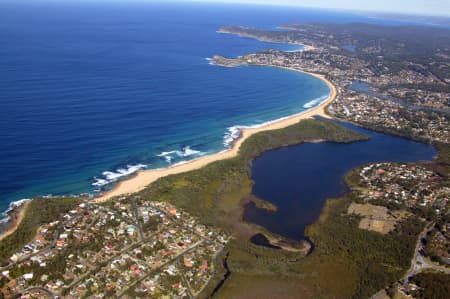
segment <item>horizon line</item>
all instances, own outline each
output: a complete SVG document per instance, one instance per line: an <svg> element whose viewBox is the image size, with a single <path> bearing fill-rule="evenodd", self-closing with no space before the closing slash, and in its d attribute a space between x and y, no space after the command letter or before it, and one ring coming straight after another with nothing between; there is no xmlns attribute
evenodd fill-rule
<svg viewBox="0 0 450 299"><path fill-rule="evenodd" d="M397 11L378 9L338 8L340 7L320 7L284 2L279 3L255 1L256 2L248 2L237 0L171 0L167 1L161 0L71 0L62 2L57 0L2 0L0 4L25 4L28 2L32 4L45 3L72 4L76 4L87 3L91 4L98 3L122 3L126 4L135 3L145 3L149 4L153 3L168 4L178 4L182 3L189 4L187 3L200 4L205 3L212 4L235 5L253 6L284 7L291 7L315 10L321 10L341 12L347 12L361 14L382 14L394 16L417 17L445 18L450 20L450 14L444 14L412 12Z"/></svg>

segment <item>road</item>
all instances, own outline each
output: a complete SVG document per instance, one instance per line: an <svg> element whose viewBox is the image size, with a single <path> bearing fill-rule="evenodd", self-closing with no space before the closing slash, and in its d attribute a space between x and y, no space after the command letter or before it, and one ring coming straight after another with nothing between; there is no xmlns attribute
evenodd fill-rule
<svg viewBox="0 0 450 299"><path fill-rule="evenodd" d="M136 204L136 200L133 196L132 201L132 206L134 213L136 222L136 226L137 226L139 232L140 238L141 241L145 241L145 236L140 222L139 219L138 209Z"/></svg>
<svg viewBox="0 0 450 299"><path fill-rule="evenodd" d="M418 238L415 249L414 255L410 267L403 277L402 280L406 282L408 279L425 270L433 270L446 273L446 274L450 274L450 269L433 263L427 258L422 254L424 247L421 240L426 237L429 232L433 229L435 223L429 223L421 233Z"/></svg>
<svg viewBox="0 0 450 299"><path fill-rule="evenodd" d="M432 230L435 224L434 222L427 224L422 232L420 233L416 242L413 258L412 258L410 267L403 277L399 280L403 283L407 283L409 279L419 273L425 270L433 270L446 273L446 274L450 274L450 269L443 266L437 265L433 263L426 258L422 254L424 247L421 240L426 237L428 233ZM385 290L383 289L371 297L371 299L382 298L386 298L382 295L385 294Z"/></svg>
<svg viewBox="0 0 450 299"><path fill-rule="evenodd" d="M211 242L209 239L199 235L196 231L192 230L192 233L200 237L200 241L197 242L190 247L184 250L168 261L159 265L154 265L147 274L127 286L118 296L120 298L127 290L141 282L154 272L177 260L187 253L193 250L205 242ZM139 219L138 208L134 197L132 200L132 208L136 222L135 223L139 231L140 240L123 248L119 253L112 256L105 263L109 264L113 259L134 247L139 247L148 240L146 239ZM0 268L0 270L6 270L32 257L55 248L58 237L66 222L61 222L56 228L51 242L44 248L34 253L22 257L16 262L11 263L5 267ZM86 260L82 260L80 263L87 267L87 271L78 277L71 283L60 291L62 294L66 293L81 282L82 280L100 270L101 267L90 265ZM20 293L25 294L34 290L40 291L47 294L52 298L59 298L59 292L55 293L43 287L31 287ZM190 298L195 298L195 297L185 276L181 275L188 288L187 290ZM86 228L84 232L86 233L99 218L97 215ZM185 225L176 218L169 216L170 219L179 225Z"/></svg>
<svg viewBox="0 0 450 299"><path fill-rule="evenodd" d="M222 252L225 247L223 245L213 256L212 260L212 264L214 269L214 275L218 274L217 273L217 259L218 255L222 253ZM197 298L204 290L207 286L209 284L204 284L201 289L194 294L194 298Z"/></svg>
<svg viewBox="0 0 450 299"><path fill-rule="evenodd" d="M189 282L186 278L183 272L181 272L181 276L187 288L189 298L192 299L194 299L194 295L193 294L192 289ZM180 259L181 258L180 256L177 260L177 264L180 269L182 268L181 262Z"/></svg>
<svg viewBox="0 0 450 299"><path fill-rule="evenodd" d="M86 277L93 274L97 271L103 267L98 267L92 266L90 265L86 262L85 266L89 268L89 271L78 277L70 284L64 288L65 292L69 290L75 286ZM137 242L139 243L133 243L122 249L119 253L114 255L108 259L108 260L104 263L108 265L115 258L126 252L131 248L135 246L139 246L143 243L141 242Z"/></svg>
<svg viewBox="0 0 450 299"><path fill-rule="evenodd" d="M190 247L184 250L178 254L173 258L162 264L158 265L154 267L145 275L139 279L135 281L122 291L116 298L120 298L131 288L144 280L149 276L155 271L160 269L176 260L180 257L196 248L204 242L205 241L201 240L194 244Z"/></svg>
<svg viewBox="0 0 450 299"><path fill-rule="evenodd" d="M13 262L4 267L0 267L0 271L7 270L18 264L23 262L29 259L34 256L44 253L55 247L56 243L58 237L62 227L64 224L61 223L57 228L53 234L53 239L51 243L40 250L28 255L25 255L20 258L15 262Z"/></svg>

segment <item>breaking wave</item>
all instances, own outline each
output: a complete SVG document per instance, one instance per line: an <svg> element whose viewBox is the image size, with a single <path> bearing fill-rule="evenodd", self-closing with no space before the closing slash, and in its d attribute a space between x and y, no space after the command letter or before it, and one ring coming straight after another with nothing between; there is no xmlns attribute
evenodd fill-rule
<svg viewBox="0 0 450 299"><path fill-rule="evenodd" d="M292 116L285 116L287 117L282 117L277 119L253 125L239 125L229 127L224 135L223 142L223 144L226 149L230 149L234 142L242 136L242 129L246 129L257 128L265 126L288 118Z"/></svg>
<svg viewBox="0 0 450 299"><path fill-rule="evenodd" d="M21 206L28 201L32 200L30 199L27 198L19 200L9 203L9 206L7 210L1 213L2 218L0 220L0 224L2 224L7 223L10 219L9 213L15 209Z"/></svg>
<svg viewBox="0 0 450 299"><path fill-rule="evenodd" d="M241 129L244 127L242 126L233 126L228 128L224 136L224 139L223 144L225 148L229 148L233 145L234 141L240 138L242 134Z"/></svg>
<svg viewBox="0 0 450 299"><path fill-rule="evenodd" d="M329 97L329 95L325 95L325 96L320 97L310 101L304 104L303 107L308 109L316 106L325 100Z"/></svg>
<svg viewBox="0 0 450 299"><path fill-rule="evenodd" d="M171 164L174 159L187 157L192 156L201 156L205 154L204 152L197 150L192 149L190 146L187 146L182 148L182 150L177 150L162 152L156 156L163 158L167 163Z"/></svg>
<svg viewBox="0 0 450 299"><path fill-rule="evenodd" d="M120 168L115 171L105 171L102 173L102 177L94 177L95 182L90 185L100 187L109 184L118 180L119 178L130 175L134 173L139 170L147 168L147 165L143 164L137 164L135 165L129 165L128 164L126 168Z"/></svg>
<svg viewBox="0 0 450 299"><path fill-rule="evenodd" d="M223 144L226 149L230 149L234 142L241 137L242 133L242 129L251 128L257 128L277 122L288 118L292 116L292 115L284 117L258 124L247 126L237 126L239 125L229 127L225 133L223 139ZM329 97L329 95L325 95L315 99L308 102L303 105L303 108L309 109L314 107L321 103ZM299 111L300 114L305 111Z"/></svg>

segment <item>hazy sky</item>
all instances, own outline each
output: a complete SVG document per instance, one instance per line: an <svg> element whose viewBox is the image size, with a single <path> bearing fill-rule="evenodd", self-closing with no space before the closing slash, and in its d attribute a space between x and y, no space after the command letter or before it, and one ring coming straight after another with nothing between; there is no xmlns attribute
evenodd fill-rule
<svg viewBox="0 0 450 299"><path fill-rule="evenodd" d="M277 0L196 0L203 2L217 2L240 3L253 3L276 4L297 5L307 7L328 8L347 9L354 10L375 11L425 15L443 15L450 16L450 0L281 0L275 1Z"/></svg>
<svg viewBox="0 0 450 299"><path fill-rule="evenodd" d="M61 3L68 2L120 2L124 3L137 2L161 2L165 3L188 2L206 2L229 3L263 4L274 5L292 5L304 7L318 8L339 9L362 11L382 12L401 13L405 14L424 15L445 16L450 17L450 0L0 0L0 5L3 2L36 2L40 1L47 2L57 2Z"/></svg>

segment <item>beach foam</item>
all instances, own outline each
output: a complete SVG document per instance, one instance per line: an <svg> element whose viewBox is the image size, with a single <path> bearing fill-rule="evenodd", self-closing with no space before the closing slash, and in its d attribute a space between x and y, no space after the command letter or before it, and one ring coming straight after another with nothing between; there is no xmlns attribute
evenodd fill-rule
<svg viewBox="0 0 450 299"><path fill-rule="evenodd" d="M305 46L303 46L299 45L298 48L289 50L284 50L284 52L288 52L292 53L297 52L301 52L305 51Z"/></svg>
<svg viewBox="0 0 450 299"><path fill-rule="evenodd" d="M241 128L243 127L237 126L232 126L227 129L227 131L224 136L224 140L223 143L225 148L230 148L235 140L237 140L241 135Z"/></svg>
<svg viewBox="0 0 450 299"><path fill-rule="evenodd" d="M197 155L201 153L201 151L191 149L188 145L187 147L183 148L183 156L185 157L193 155Z"/></svg>
<svg viewBox="0 0 450 299"><path fill-rule="evenodd" d="M94 177L95 182L90 185L95 186L96 186L100 187L109 184L118 180L119 178L130 175L141 169L147 168L147 165L143 164L137 164L135 165L129 165L128 164L126 168L120 168L115 171L117 172L109 171L105 171L102 173L103 177L102 178Z"/></svg>
<svg viewBox="0 0 450 299"><path fill-rule="evenodd" d="M234 141L240 138L242 134L242 129L251 129L263 127L283 120L288 118L293 115L289 116L283 117L254 125L244 126L235 125L228 128L224 135L223 142L225 148L228 149L232 147ZM324 95L324 96L314 99L304 104L302 108L310 109L315 107L319 105L324 101L328 99L330 95ZM301 113L302 111L297 112Z"/></svg>
<svg viewBox="0 0 450 299"><path fill-rule="evenodd" d="M28 198L23 199L19 200L9 203L9 206L7 210L1 213L2 217L0 220L0 224L7 223L10 219L9 215L7 214L9 213L18 207L22 206L22 205L28 201L32 200Z"/></svg>
<svg viewBox="0 0 450 299"><path fill-rule="evenodd" d="M326 95L312 100L304 104L303 107L308 109L314 107L318 105L322 102L328 98L328 95Z"/></svg>
<svg viewBox="0 0 450 299"><path fill-rule="evenodd" d="M223 144L226 149L230 149L232 146L235 140L239 139L242 135L242 129L254 129L262 127L279 121L285 119L289 118L289 116L285 117L265 122L252 125L238 125L229 127L224 135L224 139Z"/></svg>
<svg viewBox="0 0 450 299"><path fill-rule="evenodd" d="M171 163L171 162L173 158L173 156L171 155L178 154L178 151L170 151L166 152L162 152L156 156L161 157L165 159L167 163Z"/></svg>
<svg viewBox="0 0 450 299"><path fill-rule="evenodd" d="M207 153L201 151L192 149L190 146L187 146L182 148L182 150L180 150L164 151L157 155L159 157L164 158L167 163L171 164L174 159L179 158L194 156L201 156Z"/></svg>

